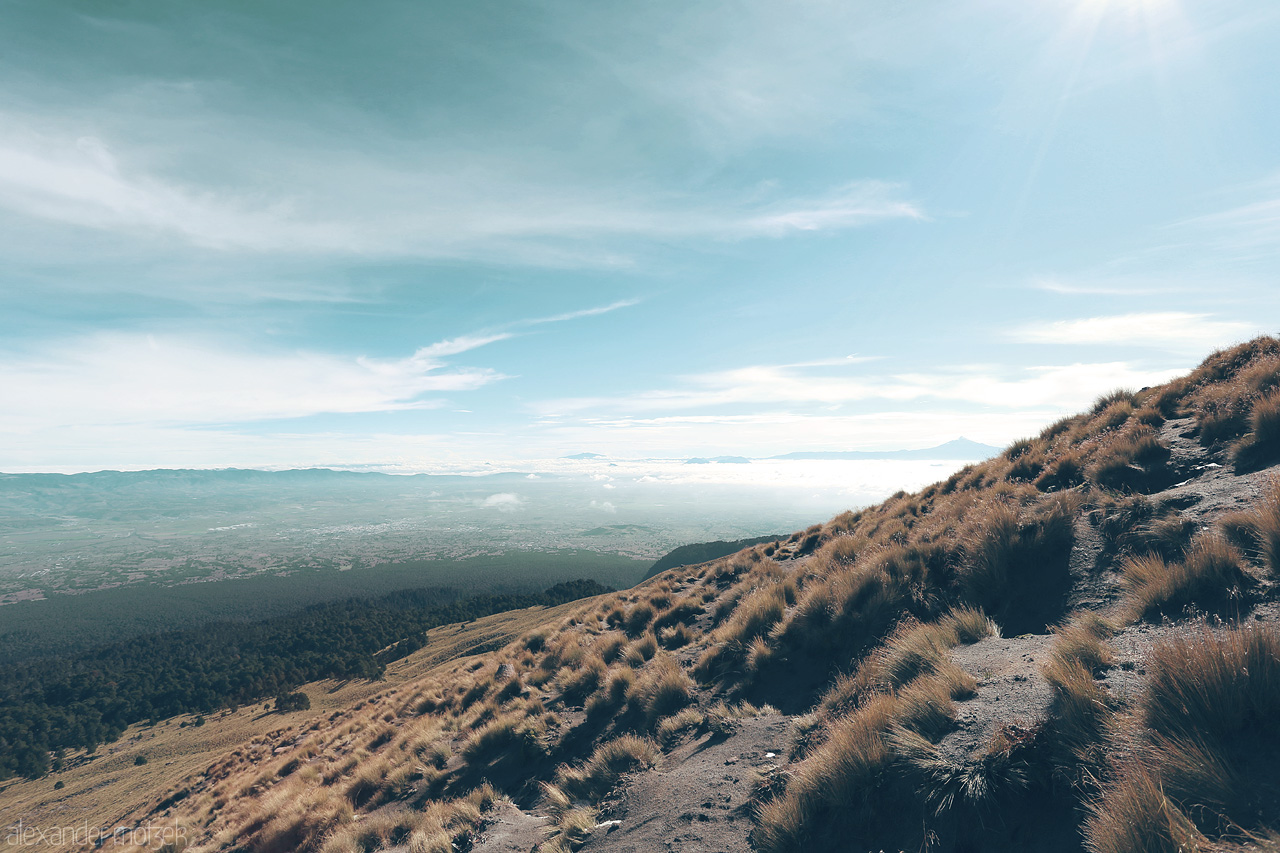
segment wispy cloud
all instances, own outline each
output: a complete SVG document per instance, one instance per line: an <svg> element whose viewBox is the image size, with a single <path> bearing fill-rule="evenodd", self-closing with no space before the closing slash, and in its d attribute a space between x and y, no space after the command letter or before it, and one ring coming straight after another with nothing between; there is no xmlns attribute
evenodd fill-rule
<svg viewBox="0 0 1280 853"><path fill-rule="evenodd" d="M331 226L296 220L285 202L240 201L192 190L147 174L135 174L121 168L107 144L95 137L61 138L27 134L0 140L0 206L30 217L99 230L129 232L145 235L173 234L198 246L255 250L290 249L332 241L332 246L342 247L342 234Z"/></svg>
<svg viewBox="0 0 1280 853"><path fill-rule="evenodd" d="M852 228L887 219L926 219L922 210L917 204L901 199L902 186L881 182L867 181L846 185L827 197L799 204L793 202L776 211L762 215L748 221L747 225L765 234L782 235L789 231L814 231Z"/></svg>
<svg viewBox="0 0 1280 853"><path fill-rule="evenodd" d="M1242 340L1258 332L1258 328L1251 323L1216 319L1214 315L1182 312L1149 312L1094 317L1074 320L1061 320L1028 324L1012 331L1009 337L1018 342L1040 344L1119 345L1163 348L1176 351L1204 352L1216 346L1221 346Z"/></svg>
<svg viewBox="0 0 1280 853"><path fill-rule="evenodd" d="M1191 289L1166 279L1156 280L1150 276L1081 275L1068 277L1058 276L1038 276L1032 279L1031 286L1035 289L1063 295L1094 296L1098 295L1113 296L1140 296L1171 293Z"/></svg>
<svg viewBox="0 0 1280 853"><path fill-rule="evenodd" d="M456 339L425 347L405 358L348 358L322 352L254 350L212 341L195 341L175 336L103 334L47 348L40 353L0 360L0 433L35 431L66 424L162 426L209 424L305 417L325 413L381 412L436 407L442 403L437 396L476 390L506 377L493 369L450 365L443 359L501 338Z"/></svg>
<svg viewBox="0 0 1280 853"><path fill-rule="evenodd" d="M602 315L640 304L641 299L624 299L606 305L590 308L544 317L513 321L510 326L530 326L561 322Z"/></svg>
<svg viewBox="0 0 1280 853"><path fill-rule="evenodd" d="M614 240L730 240L780 237L799 231L844 230L893 219L924 219L920 205L905 198L903 186L862 180L816 195L761 199L745 193L675 194L644 186L595 186L579 178L554 182L525 175L514 160L495 170L467 152L414 163L388 163L356 159L348 152L320 153L310 167L316 179L298 187L223 184L216 191L149 171L138 157L121 158L108 141L95 137L78 137L29 131L0 135L0 206L25 218L153 240L163 238L218 251L313 255L400 256L546 264L616 264L626 255L608 245ZM1 116L9 127L24 127L21 116Z"/></svg>
<svg viewBox="0 0 1280 853"><path fill-rule="evenodd" d="M448 356L455 355L513 337L512 333L502 332L497 332L488 334L465 335L431 344L416 351L411 359L420 362L428 369L433 369L436 359Z"/></svg>
<svg viewBox="0 0 1280 853"><path fill-rule="evenodd" d="M1175 227L1200 229L1214 234L1218 242L1227 247L1241 249L1280 248L1280 196L1273 196L1215 213L1180 221ZM1271 193L1276 193L1275 181L1269 181Z"/></svg>
<svg viewBox="0 0 1280 853"><path fill-rule="evenodd" d="M725 406L743 406L765 411L793 404L819 404L831 406L868 402L896 404L926 400L946 401L1016 410L1031 407L1051 407L1062 412L1085 405L1105 390L1119 386L1141 387L1169 380L1177 370L1148 370L1124 361L1010 368L993 365L978 365L925 372L890 372L851 377L817 373L800 365L760 365L684 377L675 387L612 397L578 398L547 401L535 405L535 412L548 419L619 412L632 414L699 409L710 412Z"/></svg>

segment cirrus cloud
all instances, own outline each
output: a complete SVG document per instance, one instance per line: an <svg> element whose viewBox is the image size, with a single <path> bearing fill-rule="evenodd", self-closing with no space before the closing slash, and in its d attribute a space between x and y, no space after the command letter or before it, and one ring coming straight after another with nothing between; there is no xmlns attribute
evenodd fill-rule
<svg viewBox="0 0 1280 853"><path fill-rule="evenodd" d="M104 333L0 360L0 432L38 430L67 424L172 426L238 422L304 417L318 414L376 412L429 408L441 403L425 396L472 391L506 377L490 368L451 366L444 358L502 339L503 335L455 339L424 347L404 358L349 357L313 351L260 351L208 340L192 340L178 336Z"/></svg>

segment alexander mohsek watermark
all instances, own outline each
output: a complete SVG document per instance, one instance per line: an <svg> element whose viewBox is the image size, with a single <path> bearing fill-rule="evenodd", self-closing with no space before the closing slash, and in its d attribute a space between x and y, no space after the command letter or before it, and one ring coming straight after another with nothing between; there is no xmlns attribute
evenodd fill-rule
<svg viewBox="0 0 1280 853"><path fill-rule="evenodd" d="M125 846L139 848L181 850L186 844L186 828L153 824L131 827L95 827L85 821L78 825L46 826L32 826L20 820L6 828L6 845L20 847L90 847Z"/></svg>

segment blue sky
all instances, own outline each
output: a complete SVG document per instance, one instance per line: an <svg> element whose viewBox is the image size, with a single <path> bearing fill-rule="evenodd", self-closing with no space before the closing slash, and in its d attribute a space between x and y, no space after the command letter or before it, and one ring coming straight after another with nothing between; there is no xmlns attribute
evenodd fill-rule
<svg viewBox="0 0 1280 853"><path fill-rule="evenodd" d="M89 470L108 467L366 465L413 469L433 464L547 458L585 451L644 458L924 446L961 435L1001 445L1119 386L1142 387L1192 366L1212 349L1280 326L1280 7L1224 0L975 0L910 3L217 2L123 3L5 2L0 57L0 470Z"/></svg>

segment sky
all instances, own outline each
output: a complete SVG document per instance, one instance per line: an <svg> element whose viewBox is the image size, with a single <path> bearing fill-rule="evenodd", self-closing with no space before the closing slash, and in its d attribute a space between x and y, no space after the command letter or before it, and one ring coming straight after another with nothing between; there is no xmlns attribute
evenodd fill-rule
<svg viewBox="0 0 1280 853"><path fill-rule="evenodd" d="M1003 446L1117 388L1153 385L1192 367L1214 349L1280 328L1280 7L1268 0L953 0L942 2L387 2L92 2L5 0L0 38L0 471L78 471L108 468L356 466L408 471L595 453L625 459L925 447L961 436Z"/></svg>

